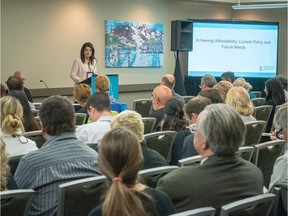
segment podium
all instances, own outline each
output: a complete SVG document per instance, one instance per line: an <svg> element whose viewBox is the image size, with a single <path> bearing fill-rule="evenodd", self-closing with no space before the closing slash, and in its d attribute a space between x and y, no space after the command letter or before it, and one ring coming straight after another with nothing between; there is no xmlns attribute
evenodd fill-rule
<svg viewBox="0 0 288 216"><path fill-rule="evenodd" d="M119 79L118 74L107 74L105 75L109 78L110 84L110 95L114 97L117 101L118 100L119 84ZM97 91L96 90L94 83L97 78L97 75L92 75L92 76L79 83L80 84L86 84L90 86L92 90L92 94L93 94Z"/></svg>

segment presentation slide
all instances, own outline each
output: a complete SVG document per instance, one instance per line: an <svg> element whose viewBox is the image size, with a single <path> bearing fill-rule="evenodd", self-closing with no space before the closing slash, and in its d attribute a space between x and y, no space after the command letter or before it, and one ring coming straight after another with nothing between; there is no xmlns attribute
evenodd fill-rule
<svg viewBox="0 0 288 216"><path fill-rule="evenodd" d="M194 21L193 26L193 51L189 52L188 76L202 76L206 74L210 74L216 76L220 76L223 72L230 71L234 72L237 77L258 77L267 78L276 76L277 69L278 37L278 23L238 22L212 22Z"/></svg>

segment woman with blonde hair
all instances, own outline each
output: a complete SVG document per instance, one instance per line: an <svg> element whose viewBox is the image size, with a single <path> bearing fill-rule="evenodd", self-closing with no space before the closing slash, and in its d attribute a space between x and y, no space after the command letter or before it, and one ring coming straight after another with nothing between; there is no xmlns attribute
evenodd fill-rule
<svg viewBox="0 0 288 216"><path fill-rule="evenodd" d="M249 82L245 82L247 81L243 78L242 77L238 78L233 82L233 86L238 87L240 86L246 89L249 95L250 99L256 98L256 96L250 91L252 88L251 84Z"/></svg>
<svg viewBox="0 0 288 216"><path fill-rule="evenodd" d="M95 82L94 81L95 87L97 92L103 92L108 94L110 101L110 103L118 102L117 101L110 93L110 83L109 78L105 75L100 75L96 77Z"/></svg>
<svg viewBox="0 0 288 216"><path fill-rule="evenodd" d="M100 170L107 177L108 187L107 191L105 195L103 204L99 205L90 212L89 216L101 215L106 216L116 216L120 215L124 216L133 215L141 216L152 215L169 215L174 213L174 207L168 196L162 192L146 186L138 182L138 173L142 166L143 158L137 136L132 131L125 128L116 128L108 132L101 141L101 144L99 148L99 158L98 158Z"/></svg>
<svg viewBox="0 0 288 216"><path fill-rule="evenodd" d="M13 176L10 173L10 168L8 164L8 155L6 151L6 147L4 142L3 141L1 137L0 142L1 162L1 191L9 190L13 189L17 189L17 186Z"/></svg>
<svg viewBox="0 0 288 216"><path fill-rule="evenodd" d="M29 153L31 151L38 149L35 142L23 136L24 131L25 132L23 124L21 119L23 118L23 109L19 101L13 97L9 96L4 96L6 97L1 98L0 102L1 108L1 133L3 141L6 143L7 153L8 151L9 156L13 156L23 154Z"/></svg>
<svg viewBox="0 0 288 216"><path fill-rule="evenodd" d="M222 99L223 103L225 101L227 92L233 87L233 84L228 81L222 81L218 82L216 85L215 84L213 88L218 90Z"/></svg>
<svg viewBox="0 0 288 216"><path fill-rule="evenodd" d="M233 107L240 115L240 116L244 123L250 122L252 121L256 121L256 118L252 116L253 110L254 112L254 107L251 101L248 93L246 89L240 86L238 87L234 87L229 90L226 96L226 98L225 103Z"/></svg>

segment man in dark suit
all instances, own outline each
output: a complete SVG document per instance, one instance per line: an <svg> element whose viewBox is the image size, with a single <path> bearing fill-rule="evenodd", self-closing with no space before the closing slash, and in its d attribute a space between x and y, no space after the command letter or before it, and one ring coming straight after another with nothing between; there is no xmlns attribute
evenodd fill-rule
<svg viewBox="0 0 288 216"><path fill-rule="evenodd" d="M22 81L23 87L23 91L25 94L29 102L33 103L33 99L29 90L30 89L27 89L24 85L26 79L24 73L21 71L16 71L14 74L14 76L20 78Z"/></svg>
<svg viewBox="0 0 288 216"><path fill-rule="evenodd" d="M224 104L210 104L200 114L196 122L196 131L194 137L194 146L197 152L201 155L202 159L200 165L190 166L180 168L166 175L158 181L157 189L166 192L172 200L177 212L183 211L196 208L210 206L216 208L220 207L231 202L263 193L263 176L260 170L256 166L249 162L235 156L235 153L244 141L246 131L245 126L239 115L230 107Z"/></svg>

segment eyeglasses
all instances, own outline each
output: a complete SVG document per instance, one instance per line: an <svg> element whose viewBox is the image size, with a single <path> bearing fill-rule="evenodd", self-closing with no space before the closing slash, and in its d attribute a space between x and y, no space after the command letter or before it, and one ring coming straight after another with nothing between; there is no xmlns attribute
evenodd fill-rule
<svg viewBox="0 0 288 216"><path fill-rule="evenodd" d="M200 83L199 86L200 90L202 87L202 83Z"/></svg>
<svg viewBox="0 0 288 216"><path fill-rule="evenodd" d="M279 139L283 139L283 136L284 135L280 134L283 130L283 128L279 130L276 132L276 137Z"/></svg>

